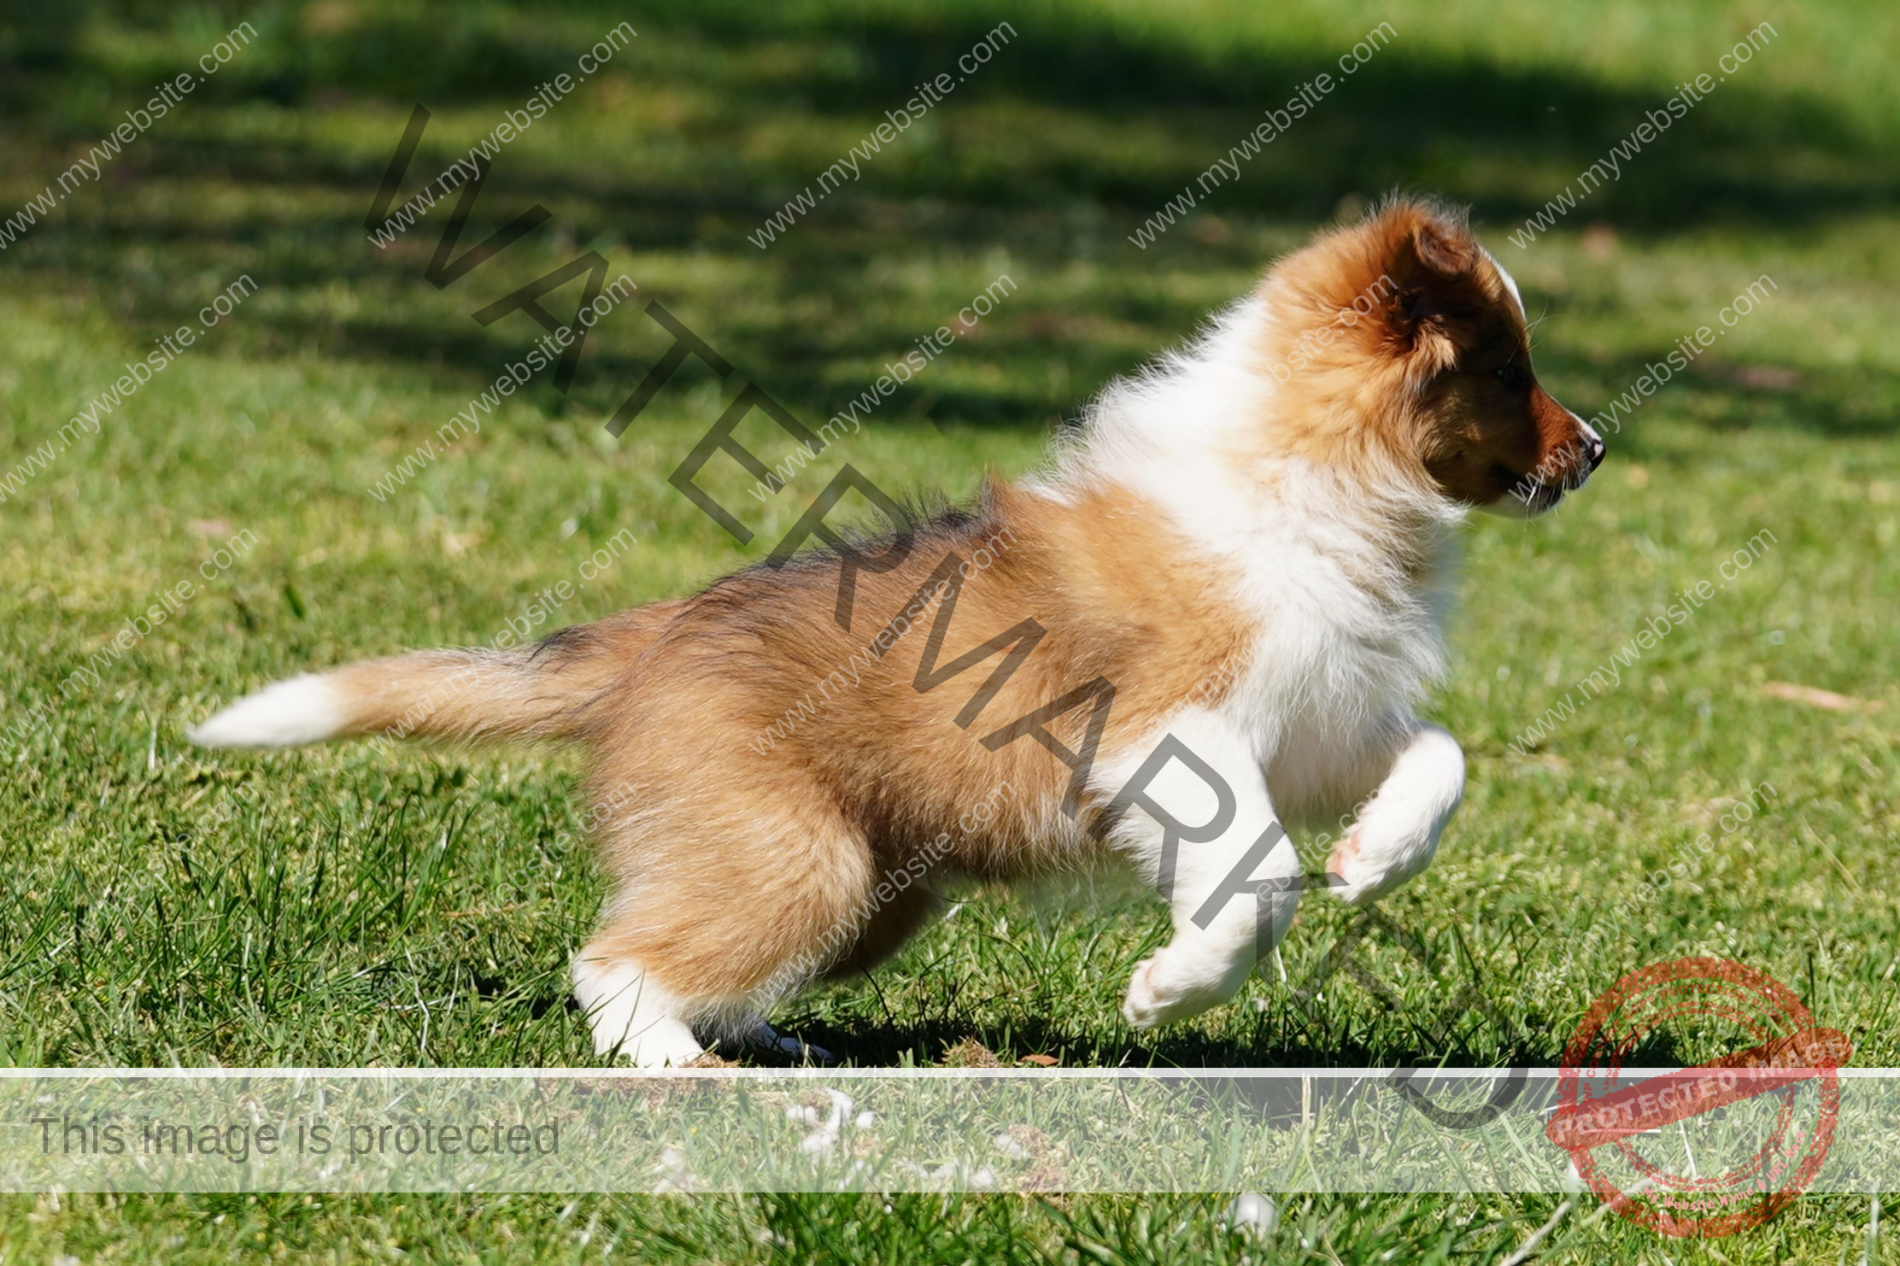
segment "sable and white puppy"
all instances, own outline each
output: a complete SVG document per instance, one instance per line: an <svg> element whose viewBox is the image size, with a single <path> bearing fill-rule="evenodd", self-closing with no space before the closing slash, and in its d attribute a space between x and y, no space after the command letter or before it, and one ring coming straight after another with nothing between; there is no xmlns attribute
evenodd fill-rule
<svg viewBox="0 0 1900 1266"><path fill-rule="evenodd" d="M1289 255L1188 350L1107 391L1044 476L1014 486L991 480L977 506L856 547L750 568L688 596L565 630L518 652L434 650L281 681L213 716L191 734L207 746L280 746L362 734L574 740L592 750L596 832L615 893L572 973L600 1049L652 1067L701 1055L693 1025L724 1024L770 1039L758 1012L809 980L851 973L889 954L939 910L944 877L1007 879L1114 855L1156 883L1172 907L1174 940L1134 970L1123 1012L1138 1027L1185 1018L1231 997L1292 920L1298 859L1274 824L1316 822L1364 806L1328 863L1337 894L1371 901L1425 868L1462 793L1463 757L1453 738L1411 711L1444 662L1438 615L1450 533L1471 507L1525 515L1546 510L1601 462L1604 443L1535 382L1517 287L1451 211L1400 200Z"/></svg>

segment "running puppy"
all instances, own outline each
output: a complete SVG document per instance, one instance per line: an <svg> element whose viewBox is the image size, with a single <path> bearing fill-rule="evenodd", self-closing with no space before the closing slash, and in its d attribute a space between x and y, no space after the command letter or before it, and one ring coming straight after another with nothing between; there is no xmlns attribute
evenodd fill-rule
<svg viewBox="0 0 1900 1266"><path fill-rule="evenodd" d="M1473 507L1525 517L1548 509L1600 464L1604 443L1535 381L1517 287L1450 210L1400 200L1289 255L1188 350L1107 391L1044 475L1015 486L991 480L977 505L860 545L745 569L700 593L562 631L520 652L433 650L279 682L215 715L191 733L206 746L279 746L381 732L437 737L572 740L592 750L596 832L616 893L572 972L599 1049L646 1065L683 1064L703 1053L692 1026L726 1025L770 1041L760 1011L813 979L851 973L891 953L940 909L943 877L1010 878L1114 854L1155 883L1172 908L1174 940L1134 970L1123 1013L1143 1028L1193 1015L1232 996L1289 924L1298 898L1298 859L1276 823L1316 822L1364 806L1328 863L1337 895L1372 901L1425 868L1462 793L1463 757L1453 738L1411 711L1444 664L1439 609L1451 532Z"/></svg>

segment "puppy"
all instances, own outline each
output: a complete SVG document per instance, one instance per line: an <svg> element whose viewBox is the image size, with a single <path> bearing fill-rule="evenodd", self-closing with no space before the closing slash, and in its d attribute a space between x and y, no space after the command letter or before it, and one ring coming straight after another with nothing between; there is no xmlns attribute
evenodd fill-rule
<svg viewBox="0 0 1900 1266"><path fill-rule="evenodd" d="M1015 485L989 480L975 508L905 525L897 534L749 568L698 593L565 630L521 651L441 650L365 662L268 686L191 731L206 746L278 746L368 734L577 741L592 752L592 826L615 893L572 973L599 1050L648 1066L686 1064L704 1052L693 1026L721 1025L772 1041L759 1013L809 981L852 974L890 954L938 911L956 879L1008 879L1112 856L1153 882L1172 909L1173 940L1134 970L1123 1013L1138 1028L1186 1018L1231 997L1290 923L1302 883L1284 828L1359 811L1329 861L1327 883L1347 902L1371 902L1424 869L1463 790L1463 755L1449 733L1416 718L1413 705L1445 668L1439 620L1450 534L1471 508L1528 517L1549 509L1603 460L1604 442L1535 381L1518 288L1449 209L1402 199L1287 256L1188 350L1106 391L1042 476Z"/></svg>

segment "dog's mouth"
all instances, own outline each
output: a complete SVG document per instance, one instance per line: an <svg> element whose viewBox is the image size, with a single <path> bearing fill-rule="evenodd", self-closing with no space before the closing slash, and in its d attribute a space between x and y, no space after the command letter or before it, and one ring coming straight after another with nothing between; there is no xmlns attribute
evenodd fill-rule
<svg viewBox="0 0 1900 1266"><path fill-rule="evenodd" d="M1552 510L1571 492L1580 489L1589 478L1590 470L1584 469L1567 478L1553 481L1542 477L1536 472L1522 474L1501 463L1494 467L1495 481L1508 489L1502 496L1478 508L1497 517L1525 519L1538 517Z"/></svg>
<svg viewBox="0 0 1900 1266"><path fill-rule="evenodd" d="M1588 477L1587 471L1572 481L1555 483L1527 477L1523 482L1528 488L1521 496L1531 517L1541 515L1555 508L1571 490L1579 489Z"/></svg>

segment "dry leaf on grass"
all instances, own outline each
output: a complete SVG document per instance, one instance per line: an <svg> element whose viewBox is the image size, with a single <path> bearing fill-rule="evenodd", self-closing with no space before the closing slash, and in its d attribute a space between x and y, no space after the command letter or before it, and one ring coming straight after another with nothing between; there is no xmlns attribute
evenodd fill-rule
<svg viewBox="0 0 1900 1266"><path fill-rule="evenodd" d="M1858 699L1819 688L1772 680L1763 686L1763 692L1774 698L1789 702L1802 704L1831 711L1878 711L1884 706L1883 702Z"/></svg>

